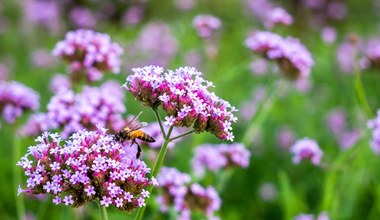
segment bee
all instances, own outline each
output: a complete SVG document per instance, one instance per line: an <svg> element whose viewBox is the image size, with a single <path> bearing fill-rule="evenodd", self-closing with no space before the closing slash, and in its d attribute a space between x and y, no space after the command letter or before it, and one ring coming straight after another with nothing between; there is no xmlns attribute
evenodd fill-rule
<svg viewBox="0 0 380 220"><path fill-rule="evenodd" d="M145 122L138 122L137 119L141 114L143 112L141 112L129 121L127 123L125 127L120 131L114 135L115 140L122 143L126 141L126 140L130 140L132 142L130 146L131 146L136 143L137 147L137 152L136 156L137 160L140 156L141 152L142 151L140 145L136 142L136 138L146 142L155 142L155 139L150 136L142 131L143 130L139 130L147 125L147 123Z"/></svg>

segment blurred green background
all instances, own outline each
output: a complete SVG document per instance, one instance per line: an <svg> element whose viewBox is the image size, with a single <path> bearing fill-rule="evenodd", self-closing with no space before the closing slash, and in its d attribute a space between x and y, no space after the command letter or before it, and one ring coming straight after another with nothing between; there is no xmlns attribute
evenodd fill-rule
<svg viewBox="0 0 380 220"><path fill-rule="evenodd" d="M209 174L199 181L204 185L218 185L227 175L226 184L219 192L223 204L217 215L224 219L291 219L300 213L310 213L316 216L323 211L327 212L331 219L377 219L380 214L380 176L377 169L380 165L379 157L369 148L370 132L366 126L367 121L374 116L380 104L379 97L380 76L378 70L363 70L360 76L372 114L367 116L358 102L354 73L345 74L340 70L337 59L337 49L350 33L355 33L364 41L372 37L379 37L379 8L376 0L346 1L348 15L341 21L326 21L326 26L334 27L337 35L335 42L326 44L321 37L321 27L314 27L309 23L314 11L303 8L300 0L272 2L284 8L293 16L294 24L287 27L278 27L271 31L284 36L293 36L299 38L312 54L315 62L310 77L311 88L307 91L297 90L294 84L283 78L281 74L268 73L263 75L252 74L249 64L257 58L244 45L244 40L252 30L265 30L260 22L246 6L246 1L228 1L196 0L193 9L179 10L175 5L176 1L148 1L143 4L144 17L137 25L128 25L120 21L120 15L105 19L100 18L94 27L97 31L109 34L113 40L125 48L123 62L125 66L119 75L107 74L103 80L114 79L123 84L133 65L128 57L128 47L135 42L146 25L159 21L167 24L178 43L178 50L165 67L173 69L184 65L188 51L196 51L200 57L199 70L204 73L205 78L215 84L214 92L238 108L246 101L252 99L252 90L263 86L269 94L272 87L282 89L270 100L258 102L258 109L251 119L240 119L234 126L235 142L241 142L244 136L249 137L244 143L251 152L250 166L245 169L238 168L215 174ZM50 79L57 73L65 73L67 66L61 61L52 59L56 64L39 67L33 64L33 52L40 48L50 52L58 41L63 39L65 32L76 28L67 16L68 12L64 10L59 18L62 23L59 31L52 31L25 20L25 6L29 1L1 0L0 60L9 70L9 79L19 81L39 92L41 96L40 111L44 112L52 94L49 88ZM14 166L11 149L19 144L23 155L34 142L34 138L21 138L17 133L17 128L27 120L27 113L12 126L2 122L0 136L3 144L0 150L0 219L16 219L15 197L17 186L12 180ZM92 204L77 210L60 205L53 205L50 199L26 198L26 210L34 219L99 219L97 204ZM295 139L306 137L315 139L324 152L322 166L315 166L307 161L295 166L289 151L279 147L278 138L280 130L285 127L292 131ZM190 164L193 148L203 143L221 143L212 135L206 133L189 137L186 141L180 142L166 155L165 165L175 167L183 172L190 172ZM337 139L327 127L326 120L329 113L338 108L346 111L348 128L357 129L361 137L348 149L342 150ZM218 51L214 57L207 54L208 43L199 38L192 24L192 19L199 14L211 14L221 19L222 27L218 32L214 42ZM128 93L125 102L128 113L146 112L144 121L154 121L154 115L134 100ZM176 218L171 214L163 214L157 211L158 205L151 201L147 209L147 219L163 219ZM134 214L125 213L109 208L109 219L132 219ZM66 1L89 8L95 13L98 9L96 1ZM107 3L127 8L132 4L121 1L111 1ZM262 103L266 103L265 108L260 107Z"/></svg>

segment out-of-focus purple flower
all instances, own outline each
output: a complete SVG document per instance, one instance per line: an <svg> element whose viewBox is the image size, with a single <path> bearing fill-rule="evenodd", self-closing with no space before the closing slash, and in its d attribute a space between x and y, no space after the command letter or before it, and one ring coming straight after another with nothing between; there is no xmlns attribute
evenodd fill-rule
<svg viewBox="0 0 380 220"><path fill-rule="evenodd" d="M357 63L357 57L361 49L361 43L359 37L355 34L351 34L346 37L346 38L342 44L338 47L337 53L337 57L339 66L343 73L351 73L353 72L355 63Z"/></svg>
<svg viewBox="0 0 380 220"><path fill-rule="evenodd" d="M318 216L316 220L329 220L330 218L327 213L328 212L322 211L324 212L321 212Z"/></svg>
<svg viewBox="0 0 380 220"><path fill-rule="evenodd" d="M221 28L221 23L220 19L214 16L210 15L200 14L202 15L197 15L193 20L193 25L195 28L198 34L201 38L208 39L212 38L212 35L213 37L215 31Z"/></svg>
<svg viewBox="0 0 380 220"><path fill-rule="evenodd" d="M55 65L56 65L57 61L56 58L51 55L47 50L43 49L38 49L34 51L32 55L32 63L37 67L51 67Z"/></svg>
<svg viewBox="0 0 380 220"><path fill-rule="evenodd" d="M301 0L301 3L305 6L309 8L314 9L322 8L326 2L326 0Z"/></svg>
<svg viewBox="0 0 380 220"><path fill-rule="evenodd" d="M178 50L178 43L176 38L172 35L170 27L166 24L161 22L155 22L144 26L137 39L130 47L128 51L127 57L131 64L130 66L135 67L147 65L152 65L167 66L172 58L177 54Z"/></svg>
<svg viewBox="0 0 380 220"><path fill-rule="evenodd" d="M376 117L373 119L368 121L367 125L370 130L371 128L372 134L372 138L370 143L372 149L375 153L380 154L380 110L378 110L377 113Z"/></svg>
<svg viewBox="0 0 380 220"><path fill-rule="evenodd" d="M35 24L39 25L49 30L54 33L57 33L60 28L61 24L60 17L61 19L61 13L59 3L55 1L33 0L27 0L23 2L24 12L26 21Z"/></svg>
<svg viewBox="0 0 380 220"><path fill-rule="evenodd" d="M116 74L120 72L120 63L121 65L120 57L124 50L116 43L112 42L109 35L92 31L93 30L85 30L82 29L74 31L69 31L66 35L65 40L58 42L53 51L53 55L60 57L69 62L71 67L72 79L82 78L84 73L87 81L95 81L101 79L103 71L110 71Z"/></svg>
<svg viewBox="0 0 380 220"><path fill-rule="evenodd" d="M182 10L190 10L194 8L195 4L195 0L175 0L175 3L174 3L177 9Z"/></svg>
<svg viewBox="0 0 380 220"><path fill-rule="evenodd" d="M295 137L293 132L290 128L286 127L280 127L276 133L277 139L277 141L278 145L283 149L288 149L293 145L295 141Z"/></svg>
<svg viewBox="0 0 380 220"><path fill-rule="evenodd" d="M263 101L266 96L266 90L265 86L262 86L260 85L255 88L252 91L250 99L242 103L242 105L240 108L240 112L239 110L241 117L245 120L250 120L256 113L257 109Z"/></svg>
<svg viewBox="0 0 380 220"><path fill-rule="evenodd" d="M310 73L311 67L315 64L310 53L300 42L298 39L290 37L284 38L276 34L271 32L259 31L254 31L245 41L245 43L248 48L254 52L259 54L266 58L266 59L275 61L279 66L286 76L292 79L296 79L300 77L308 77Z"/></svg>
<svg viewBox="0 0 380 220"><path fill-rule="evenodd" d="M94 28L97 22L97 21L94 15L90 9L83 7L75 7L70 11L69 15L70 21L74 24L76 28L86 28L90 29Z"/></svg>
<svg viewBox="0 0 380 220"><path fill-rule="evenodd" d="M293 23L293 19L291 15L285 10L283 8L277 7L272 9L268 12L267 17L264 23L264 24L267 28L271 28L274 26L279 25L283 25L287 26L292 24Z"/></svg>
<svg viewBox="0 0 380 220"><path fill-rule="evenodd" d="M359 139L360 139L361 135L359 131L357 130L353 130L351 131L345 131L341 134L339 136L339 143L342 149L347 149L351 147L355 144L356 144Z"/></svg>
<svg viewBox="0 0 380 220"><path fill-rule="evenodd" d="M53 96L49 102L45 116L46 120L42 121L43 116L33 117L23 126L28 127L44 128L47 127L50 129L63 128L61 135L65 138L77 131L85 128L90 129L94 129L98 125L105 126L113 131L119 131L123 125L122 113L124 113L126 109L123 103L124 95L118 83L116 82L110 81L99 87L85 87L81 93L76 94L71 90L62 90ZM35 135L45 130L36 130L33 132L29 129L28 135Z"/></svg>
<svg viewBox="0 0 380 220"><path fill-rule="evenodd" d="M255 59L250 65L250 69L253 74L259 75L263 75L267 72L268 66L267 60L260 58L259 59Z"/></svg>
<svg viewBox="0 0 380 220"><path fill-rule="evenodd" d="M264 183L260 186L259 191L260 198L264 201L269 202L267 201L272 201L276 198L277 194L277 190L274 184L269 182L265 183Z"/></svg>
<svg viewBox="0 0 380 220"><path fill-rule="evenodd" d="M365 46L364 51L364 59L366 62L368 67L379 68L380 68L380 39L373 38L369 40Z"/></svg>
<svg viewBox="0 0 380 220"><path fill-rule="evenodd" d="M137 25L142 19L144 15L144 8L139 6L133 6L129 8L128 8L126 12L123 14L122 19L122 23L125 25Z"/></svg>
<svg viewBox="0 0 380 220"><path fill-rule="evenodd" d="M50 83L50 90L54 92L56 94L62 91L63 91L71 89L71 82L69 78L66 75L58 74L54 76Z"/></svg>
<svg viewBox="0 0 380 220"><path fill-rule="evenodd" d="M330 18L332 18L336 20L342 20L346 17L347 13L347 8L346 3L342 2L334 1L330 1L332 2L328 2L327 7L327 14L328 14Z"/></svg>
<svg viewBox="0 0 380 220"><path fill-rule="evenodd" d="M330 130L336 135L338 135L342 133L346 128L347 125L346 120L347 122L346 112L342 109L335 109L329 113L327 117L327 125Z"/></svg>
<svg viewBox="0 0 380 220"><path fill-rule="evenodd" d="M330 27L327 26L327 27L322 28L321 33L322 40L327 43L334 43L336 39L336 30L334 28Z"/></svg>
<svg viewBox="0 0 380 220"><path fill-rule="evenodd" d="M302 213L294 217L294 220L328 220L330 219L327 213L327 212L323 211L325 212L321 212L317 217L316 219L313 214L306 214Z"/></svg>
<svg viewBox="0 0 380 220"><path fill-rule="evenodd" d="M121 210L132 211L142 204L147 196L145 188L153 183L145 176L150 170L143 161L130 157L126 158L120 157L124 150L123 145L118 142L115 142L113 136L106 134L106 129L98 127L96 131L88 131L84 130L74 133L68 140L64 140L56 133L44 133L36 139L37 145L29 147L27 154L21 158L17 165L22 167L27 177L27 188L23 189L19 188L19 193L49 194L54 196L53 202L57 205L62 204L74 207L79 207L94 200L100 201L100 205L107 207L112 204Z"/></svg>
<svg viewBox="0 0 380 220"><path fill-rule="evenodd" d="M293 161L296 165L297 164L301 162L301 160L311 160L311 162L315 165L319 165L320 163L321 157L323 156L323 152L319 147L316 141L308 138L304 138L299 140L295 142L295 144L291 146L290 150L293 155Z"/></svg>
<svg viewBox="0 0 380 220"><path fill-rule="evenodd" d="M192 161L192 166L194 173L198 176L203 176L207 169L213 172L230 167L236 166L246 168L249 164L250 153L243 145L239 143L235 143L231 144L223 144L215 145L207 144L201 145L195 148L195 153L194 157Z"/></svg>
<svg viewBox="0 0 380 220"><path fill-rule="evenodd" d="M14 81L8 82L4 81L0 81L0 110L4 119L8 123L13 123L17 118L21 116L24 111L33 110L37 110L39 107L39 101L40 97L38 93L35 91L18 82Z"/></svg>
<svg viewBox="0 0 380 220"><path fill-rule="evenodd" d="M221 200L218 194L214 188L210 186L205 188L200 185L196 183L190 183L191 179L189 175L180 172L174 168L163 167L157 177L157 180L160 188L164 191L163 195L158 197L157 199L161 206L161 211L167 213L169 206L173 205L174 209L180 214L179 219L190 219L191 211L200 211L204 214L209 218L214 218L214 212L220 209L221 204Z"/></svg>
<svg viewBox="0 0 380 220"><path fill-rule="evenodd" d="M167 114L165 124L177 127L193 127L195 133L207 131L213 134L218 138L222 140L226 139L232 141L234 137L232 131L231 123L238 119L232 113L238 110L229 103L207 89L214 85L202 77L202 73L191 67L181 67L173 71L168 69L165 73L163 67L151 66L144 66L146 67L132 69L133 73L127 77L127 82L122 86L131 92L135 99L156 110L160 105Z"/></svg>

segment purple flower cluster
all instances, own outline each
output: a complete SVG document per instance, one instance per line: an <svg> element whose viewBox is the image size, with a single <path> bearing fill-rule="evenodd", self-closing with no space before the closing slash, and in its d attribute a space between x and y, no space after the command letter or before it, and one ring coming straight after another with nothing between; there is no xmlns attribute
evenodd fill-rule
<svg viewBox="0 0 380 220"><path fill-rule="evenodd" d="M287 26L292 24L293 23L293 19L291 15L284 9L275 5L270 1L266 0L247 0L247 7L252 11L256 18L262 22L264 26L268 28L272 28L277 25L285 25Z"/></svg>
<svg viewBox="0 0 380 220"><path fill-rule="evenodd" d="M362 60L362 67L366 68L367 67L376 68L380 68L380 39L373 38L369 40L368 40L363 50L364 50L363 53L364 57Z"/></svg>
<svg viewBox="0 0 380 220"><path fill-rule="evenodd" d="M315 165L319 165L320 163L321 157L323 156L323 152L319 147L316 141L308 138L304 138L299 140L295 142L295 144L291 146L290 150L293 155L293 161L296 165L297 164L301 162L301 160L311 160L311 162Z"/></svg>
<svg viewBox="0 0 380 220"><path fill-rule="evenodd" d="M84 130L74 133L68 140L64 141L57 133L53 134L46 132L36 139L37 145L29 147L27 154L21 158L17 165L22 167L27 177L27 188L22 190L19 186L19 193L50 194L54 196L53 203L76 207L82 206L91 201L98 200L102 206L114 205L121 210L132 211L138 207L145 206L145 198L149 198L149 192L145 190L148 185L157 184L156 179L149 180L145 175L151 171L144 162L132 157L122 157L121 155L124 151L122 144L115 142L113 136L106 134L106 129L98 127L96 131L88 131Z"/></svg>
<svg viewBox="0 0 380 220"><path fill-rule="evenodd" d="M124 95L119 84L113 81L109 81L100 87L92 87L86 86L81 93L76 94L71 90L62 90L52 97L48 105L46 113L40 113L36 116L30 118L28 122L21 128L21 133L25 135L35 135L48 129L63 128L61 135L66 138L73 133L84 128L90 129L94 129L97 124L107 127L114 131L117 131L121 129L123 125L122 113L124 113L126 109L123 103Z"/></svg>
<svg viewBox="0 0 380 220"><path fill-rule="evenodd" d="M196 183L190 183L191 179L189 175L180 172L174 168L163 167L157 177L157 181L160 187L164 192L164 194L158 197L157 200L161 205L161 212L167 212L170 205L173 205L175 210L180 213L179 219L191 219L191 211L195 211L198 210L205 214L209 219L215 219L214 212L220 209L221 204L221 200L218 194L214 188L210 186L205 188L200 185Z"/></svg>
<svg viewBox="0 0 380 220"><path fill-rule="evenodd" d="M213 134L218 138L223 140L226 139L232 141L234 137L232 131L231 122L234 122L238 119L232 114L237 110L226 101L220 98L214 93L207 89L214 85L202 77L202 73L191 67L182 67L173 71L168 69L165 73L163 67L151 66L144 66L146 67L133 69L133 74L128 76L127 81L123 86L131 92L135 99L156 110L160 105L166 113L165 122L166 125L172 125L178 127L188 127L192 126L196 133L207 131Z"/></svg>
<svg viewBox="0 0 380 220"><path fill-rule="evenodd" d="M296 79L308 77L310 73L311 68L314 63L313 59L309 51L302 45L298 39L290 37L284 38L276 34L271 32L261 31L256 31L251 34L245 41L246 46L252 51L261 55L267 59L275 61L279 66L286 76L292 79Z"/></svg>
<svg viewBox="0 0 380 220"><path fill-rule="evenodd" d="M380 154L380 110L378 110L375 118L371 120L369 120L367 124L368 128L372 130L372 138L370 143L372 149L375 153Z"/></svg>
<svg viewBox="0 0 380 220"><path fill-rule="evenodd" d="M57 33L61 28L61 22L60 20L61 14L59 2L54 1L34 0L22 1L23 10L26 22L30 22L30 23L39 25L49 30L54 33Z"/></svg>
<svg viewBox="0 0 380 220"><path fill-rule="evenodd" d="M5 81L0 81L0 110L4 119L8 123L13 123L17 118L21 116L24 111L31 110L37 110L39 107L39 101L40 97L38 93L35 91L18 82L14 81L9 82Z"/></svg>
<svg viewBox="0 0 380 220"><path fill-rule="evenodd" d="M53 51L53 55L60 57L69 62L72 76L74 80L80 79L85 73L86 80L91 81L101 80L103 71L110 71L114 73L119 73L121 61L119 56L123 53L123 49L116 43L112 42L109 35L89 30L80 29L75 31L71 31L66 34L65 40L58 42Z"/></svg>
<svg viewBox="0 0 380 220"><path fill-rule="evenodd" d="M193 20L193 25L195 28L198 34L201 38L208 39L212 38L213 35L215 31L221 28L221 23L220 19L216 17L211 15L207 15L201 14L202 15L197 15Z"/></svg>
<svg viewBox="0 0 380 220"><path fill-rule="evenodd" d="M337 50L337 57L338 63L340 68L343 73L352 73L354 69L354 65L357 63L357 59L361 50L361 44L362 44L358 36L354 34L349 34L345 39L339 46Z"/></svg>
<svg viewBox="0 0 380 220"><path fill-rule="evenodd" d="M250 152L240 143L233 143L231 144L220 144L216 145L206 144L201 145L195 148L195 153L194 157L192 161L192 166L194 173L198 176L203 176L206 169L215 172L221 169L225 169L229 167L241 167L245 168L249 166Z"/></svg>

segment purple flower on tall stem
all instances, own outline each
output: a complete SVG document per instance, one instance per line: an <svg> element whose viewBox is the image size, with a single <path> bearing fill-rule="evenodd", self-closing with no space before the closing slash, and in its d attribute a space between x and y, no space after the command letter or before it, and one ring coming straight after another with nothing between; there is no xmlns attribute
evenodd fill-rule
<svg viewBox="0 0 380 220"><path fill-rule="evenodd" d="M267 59L275 61L279 66L286 76L292 79L296 79L305 77L309 76L311 68L314 64L314 62L310 53L300 42L298 39L290 37L284 38L274 33L270 32L260 31L256 31L251 34L245 41L246 46L252 51L261 55Z"/></svg>
<svg viewBox="0 0 380 220"><path fill-rule="evenodd" d="M229 103L208 90L214 84L202 78L202 73L191 67L182 67L173 71L169 70L165 72L162 67L152 66L145 66L147 67L133 69L133 74L128 76L127 81L124 86L127 90L131 92L135 99L150 107L155 111L160 105L166 113L166 124L178 127L192 127L195 133L207 131L213 134L218 138L222 140L226 139L233 141L233 137L231 123L238 119L232 114L237 110Z"/></svg>
<svg viewBox="0 0 380 220"><path fill-rule="evenodd" d="M80 29L75 31L69 31L66 35L65 40L58 42L53 51L53 55L60 57L70 63L72 81L81 80L84 76L87 81L95 81L102 78L102 72L109 71L116 74L120 72L120 57L124 50L116 43L112 42L109 35L89 30Z"/></svg>
<svg viewBox="0 0 380 220"><path fill-rule="evenodd" d="M197 15L193 20L193 25L196 29L197 32L200 37L206 39L206 40L212 38L213 34L214 36L215 31L221 28L221 23L220 19L214 16L210 15L206 15L200 14L202 15Z"/></svg>
<svg viewBox="0 0 380 220"><path fill-rule="evenodd" d="M35 91L18 82L14 81L9 82L5 81L0 81L0 110L4 119L8 123L14 123L17 118L21 116L24 111L33 110L37 110L39 107L39 101L40 97L38 93Z"/></svg>
<svg viewBox="0 0 380 220"><path fill-rule="evenodd" d="M285 10L283 8L277 7L272 9L268 12L266 20L264 21L264 25L269 28L271 28L276 25L283 25L287 26L292 24L293 23L293 19L291 15Z"/></svg>
<svg viewBox="0 0 380 220"><path fill-rule="evenodd" d="M22 167L27 177L27 189L19 189L19 193L50 194L54 196L53 202L56 204L63 204L74 207L79 207L94 200L99 201L101 206L107 207L112 204L121 210L132 211L143 204L146 193L144 189L153 183L145 176L150 170L143 161L138 160L133 157L122 157L121 155L124 151L123 145L114 141L113 135L108 135L103 127L98 127L96 131L90 131L82 130L75 133L67 140L62 140L59 134L45 132L36 139L37 145L29 147L27 154L21 158L17 165Z"/></svg>
<svg viewBox="0 0 380 220"><path fill-rule="evenodd" d="M291 146L290 150L293 155L293 161L296 165L297 164L301 162L301 160L311 160L311 162L315 165L319 165L320 163L321 157L323 156L323 152L320 148L315 140L307 138L304 138L297 141L296 142L293 146Z"/></svg>
<svg viewBox="0 0 380 220"><path fill-rule="evenodd" d="M191 183L190 175L183 173L179 172L177 169L164 167L159 174L157 178L160 188L165 192L161 196L157 198L158 201L161 205L161 212L167 212L170 205L172 205L176 211L180 214L179 219L190 219L191 211L200 211L205 214L209 218L214 218L214 212L220 209L221 204L221 200L218 194L214 188L210 186L205 188L200 185L196 183Z"/></svg>

